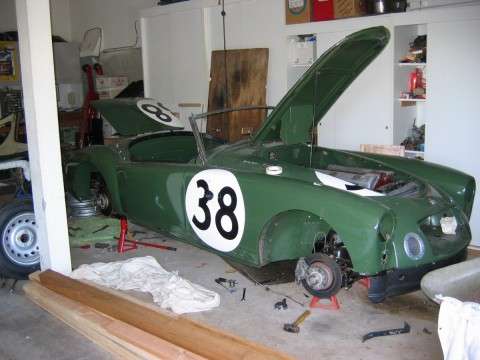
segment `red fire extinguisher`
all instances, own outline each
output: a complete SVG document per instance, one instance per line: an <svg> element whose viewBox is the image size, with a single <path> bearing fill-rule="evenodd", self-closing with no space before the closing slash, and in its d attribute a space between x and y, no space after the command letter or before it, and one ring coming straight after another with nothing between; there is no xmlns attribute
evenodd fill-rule
<svg viewBox="0 0 480 360"><path fill-rule="evenodd" d="M422 70L417 68L417 69L411 72L409 78L409 91L412 95L413 94L414 90L418 88L423 88L423 77Z"/></svg>

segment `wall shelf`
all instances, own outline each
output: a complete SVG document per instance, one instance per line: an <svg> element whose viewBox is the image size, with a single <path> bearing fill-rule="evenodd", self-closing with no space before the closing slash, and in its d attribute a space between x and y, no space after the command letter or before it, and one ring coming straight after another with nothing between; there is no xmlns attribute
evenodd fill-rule
<svg viewBox="0 0 480 360"><path fill-rule="evenodd" d="M428 65L425 63L403 63L399 62L398 65L400 67L424 67Z"/></svg>
<svg viewBox="0 0 480 360"><path fill-rule="evenodd" d="M418 159L424 159L424 155L425 155L423 151L409 150L405 150L405 157L409 158Z"/></svg>
<svg viewBox="0 0 480 360"><path fill-rule="evenodd" d="M287 66L293 67L308 68L314 63L305 63L301 64L295 63L291 63Z"/></svg>
<svg viewBox="0 0 480 360"><path fill-rule="evenodd" d="M398 98L398 101L403 102L426 102L427 99L417 99L413 98L411 99L405 98Z"/></svg>

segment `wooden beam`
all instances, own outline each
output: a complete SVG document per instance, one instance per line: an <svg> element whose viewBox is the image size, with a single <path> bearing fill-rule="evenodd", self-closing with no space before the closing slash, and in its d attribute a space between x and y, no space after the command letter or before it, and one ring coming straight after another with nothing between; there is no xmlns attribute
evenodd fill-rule
<svg viewBox="0 0 480 360"><path fill-rule="evenodd" d="M24 104L33 195L35 214L38 233L42 269L50 268L68 275L71 271L71 262L61 161L54 70L50 18L49 0L16 0L16 10L17 18Z"/></svg>
<svg viewBox="0 0 480 360"><path fill-rule="evenodd" d="M173 317L155 310L150 307L142 306L137 302L123 297L112 295L112 293L67 277L49 270L39 274L39 278L42 285L51 290L70 299L92 308L115 319L119 320L193 353L209 359L227 360L240 359L246 360L261 359L290 359L290 357L255 343L183 317Z"/></svg>
<svg viewBox="0 0 480 360"><path fill-rule="evenodd" d="M66 298L46 288L34 281L29 281L23 288L27 296L34 302L44 309L82 334L107 351L122 359L148 359L152 360L163 359L204 360L204 358L189 352L161 339L115 319L111 318L77 302Z"/></svg>

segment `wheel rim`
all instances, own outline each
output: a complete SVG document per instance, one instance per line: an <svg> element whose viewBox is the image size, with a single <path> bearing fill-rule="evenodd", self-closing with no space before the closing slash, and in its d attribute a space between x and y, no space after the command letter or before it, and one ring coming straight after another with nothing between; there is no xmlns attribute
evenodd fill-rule
<svg viewBox="0 0 480 360"><path fill-rule="evenodd" d="M17 215L10 220L6 225L2 234L2 246L7 258L14 264L22 266L31 266L37 264L40 258L37 231L34 212L26 212Z"/></svg>
<svg viewBox="0 0 480 360"><path fill-rule="evenodd" d="M109 198L107 194L101 191L97 193L95 201L97 206L98 206L101 211L105 211L109 207L110 203Z"/></svg>
<svg viewBox="0 0 480 360"><path fill-rule="evenodd" d="M326 290L332 286L334 278L334 275L332 270L329 266L325 264L320 262L316 262L311 264L307 271L306 281L309 287L316 291Z"/></svg>

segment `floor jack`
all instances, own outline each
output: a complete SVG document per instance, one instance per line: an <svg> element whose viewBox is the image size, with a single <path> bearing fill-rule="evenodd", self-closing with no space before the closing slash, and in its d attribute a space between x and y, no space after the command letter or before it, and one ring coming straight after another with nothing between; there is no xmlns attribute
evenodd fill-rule
<svg viewBox="0 0 480 360"><path fill-rule="evenodd" d="M177 249L174 247L167 246L148 242L140 241L135 240L131 238L128 232L128 220L123 217L120 220L121 229L117 247L117 251L120 253L124 253L128 251L137 249L139 245L156 248L164 250L176 251Z"/></svg>

